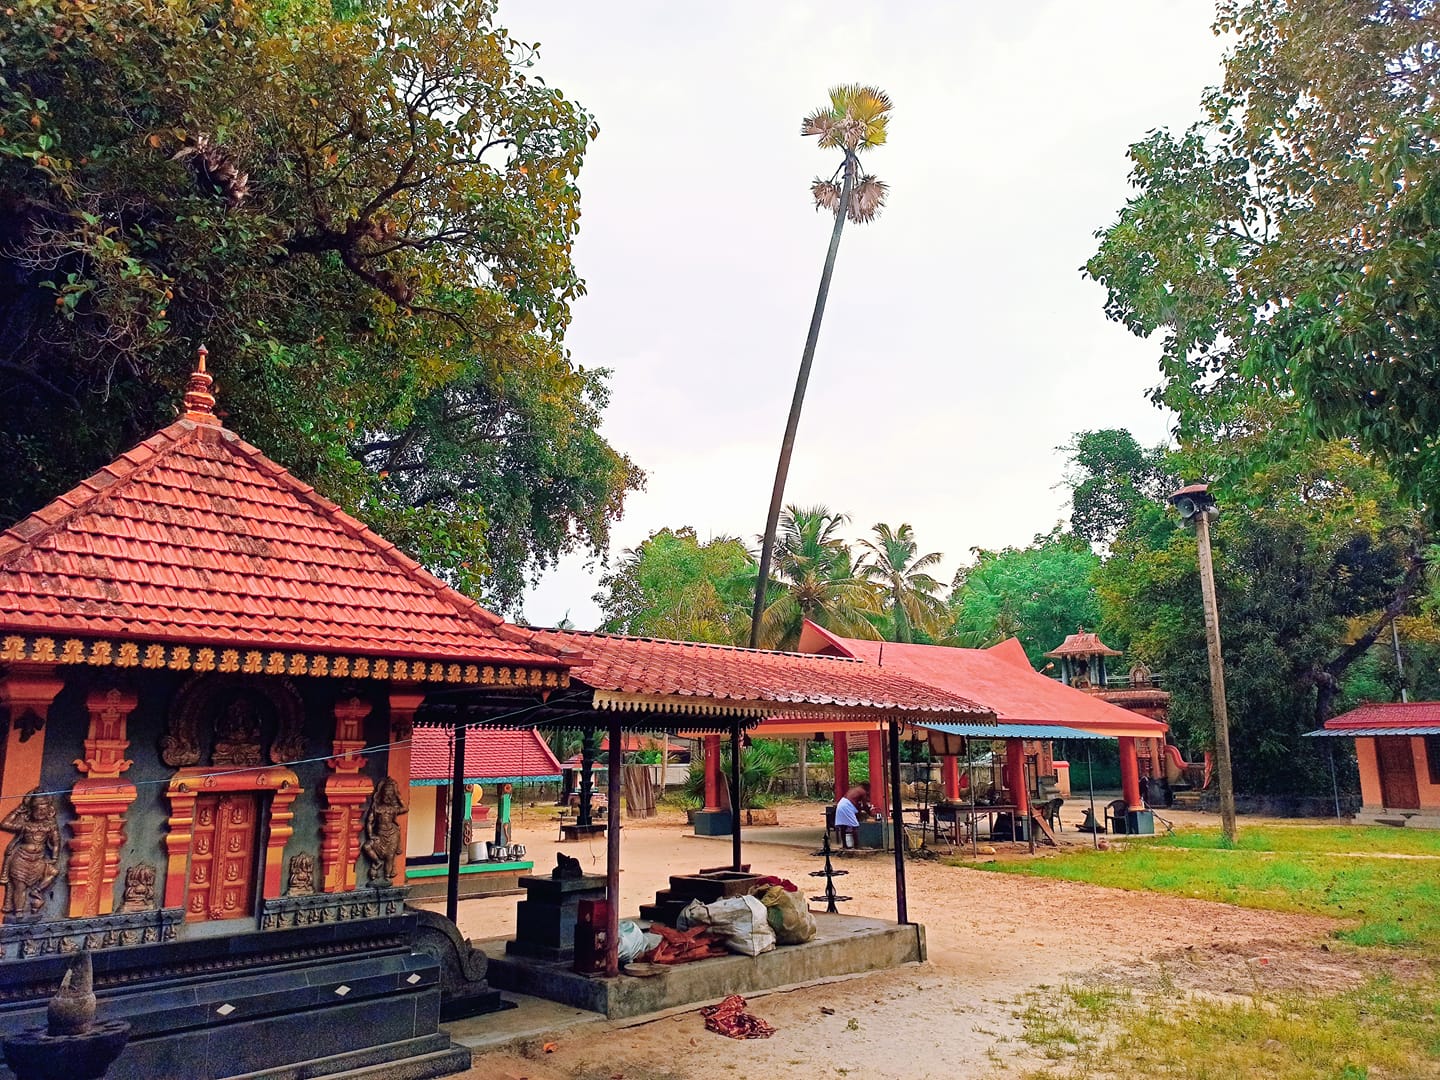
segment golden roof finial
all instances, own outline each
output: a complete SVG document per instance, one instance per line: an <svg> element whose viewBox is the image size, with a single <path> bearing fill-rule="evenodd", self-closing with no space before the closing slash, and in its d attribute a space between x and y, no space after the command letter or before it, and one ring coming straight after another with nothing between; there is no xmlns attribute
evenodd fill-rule
<svg viewBox="0 0 1440 1080"><path fill-rule="evenodd" d="M190 376L184 396L185 419L198 423L218 425L219 421L213 411L216 400L210 389L213 384L213 377L206 371L207 349L202 343L197 350L197 366Z"/></svg>

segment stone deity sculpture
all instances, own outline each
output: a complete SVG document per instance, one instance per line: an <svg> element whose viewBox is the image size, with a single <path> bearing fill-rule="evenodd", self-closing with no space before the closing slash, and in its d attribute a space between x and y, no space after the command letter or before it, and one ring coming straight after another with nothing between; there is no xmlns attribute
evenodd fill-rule
<svg viewBox="0 0 1440 1080"><path fill-rule="evenodd" d="M47 892L59 876L62 842L57 820L57 807L53 796L43 794L37 789L24 796L20 804L0 823L0 830L15 834L7 846L0 867L0 885L5 886L4 902L0 912L7 919L37 916L44 906Z"/></svg>
<svg viewBox="0 0 1440 1080"><path fill-rule="evenodd" d="M371 884L392 882L395 871L395 861L401 853L402 836L398 818L407 812L395 780L387 776L380 783L373 798L366 819L367 839L361 850L370 863L368 880Z"/></svg>

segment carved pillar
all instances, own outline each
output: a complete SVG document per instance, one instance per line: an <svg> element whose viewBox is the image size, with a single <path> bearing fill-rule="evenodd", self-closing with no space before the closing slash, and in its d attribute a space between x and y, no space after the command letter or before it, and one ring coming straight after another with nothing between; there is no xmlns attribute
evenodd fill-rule
<svg viewBox="0 0 1440 1080"><path fill-rule="evenodd" d="M408 813L411 797L410 777L411 761L411 742L414 716L424 698L422 693L391 692L390 697L390 745L387 758L387 775L394 780L406 812L397 819L400 830L400 849L395 861L395 884L403 885L405 881L405 863L408 840Z"/></svg>
<svg viewBox="0 0 1440 1080"><path fill-rule="evenodd" d="M851 785L849 767L849 747L848 732L838 731L833 734L833 752L834 802L847 795Z"/></svg>
<svg viewBox="0 0 1440 1080"><path fill-rule="evenodd" d="M703 761L704 773L704 801L703 810L707 812L715 812L722 809L720 792L722 787L721 766L721 740L719 735L707 735L704 739Z"/></svg>
<svg viewBox="0 0 1440 1080"><path fill-rule="evenodd" d="M373 791L373 780L360 774L364 764L364 722L372 710L372 706L358 698L337 702L335 709L335 737L327 764L334 771L321 784L323 801L321 862L323 875L322 890L327 893L353 891L356 887L356 866L363 841L363 808Z"/></svg>
<svg viewBox="0 0 1440 1080"><path fill-rule="evenodd" d="M40 786L46 728L52 703L63 687L63 680L55 676L52 668L13 669L0 680L0 699L9 710L9 723L0 733L0 795L0 821L8 816L19 804L25 794ZM0 902L4 896L4 886L0 884Z"/></svg>
<svg viewBox="0 0 1440 1080"><path fill-rule="evenodd" d="M870 801L877 815L883 820L888 802L884 746L884 734L877 730L868 733L868 759L870 794Z"/></svg>
<svg viewBox="0 0 1440 1080"><path fill-rule="evenodd" d="M118 778L133 764L124 754L129 745L126 724L137 703L135 694L113 689L91 692L85 701L89 715L88 735L84 742L84 757L75 761L76 768L84 777L74 783L71 798L76 816L71 825L70 854L68 871L69 895L68 914L72 917L89 917L112 913L114 906L114 883L118 874L120 855L125 839L125 814L138 793L134 785Z"/></svg>
<svg viewBox="0 0 1440 1080"><path fill-rule="evenodd" d="M1138 760L1136 750L1136 738L1128 736L1121 736L1118 741L1122 789L1122 795L1128 810L1139 810L1144 809L1140 788Z"/></svg>

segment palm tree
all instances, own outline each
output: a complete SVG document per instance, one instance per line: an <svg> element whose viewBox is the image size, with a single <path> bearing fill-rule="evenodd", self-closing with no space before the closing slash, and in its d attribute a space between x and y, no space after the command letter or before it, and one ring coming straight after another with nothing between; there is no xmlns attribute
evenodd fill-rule
<svg viewBox="0 0 1440 1080"><path fill-rule="evenodd" d="M822 506L803 508L787 506L780 524L773 579L767 589L767 602L761 612L759 628L751 627L752 647L791 649L797 645L802 623L807 618L844 636L873 639L879 636L869 618L880 613L875 588L855 571L852 555L840 532L849 518Z"/></svg>
<svg viewBox="0 0 1440 1080"><path fill-rule="evenodd" d="M782 508L789 465L845 219L861 224L871 221L884 205L887 189L882 181L860 170L859 153L885 143L892 101L878 88L849 84L831 88L829 104L810 113L802 123L802 136L816 136L822 149L842 151L840 164L828 179L817 177L811 188L817 208L830 211L835 218L783 439L761 549L757 583L753 600L750 639L751 648L759 644L776 532Z"/></svg>
<svg viewBox="0 0 1440 1080"><path fill-rule="evenodd" d="M933 552L920 556L911 525L903 522L897 530L882 522L873 527L874 541L863 539L859 542L865 553L857 570L857 576L876 585L885 599L885 607L893 622L894 641L905 643L912 642L914 630L918 629L933 637L940 632L946 612L945 603L936 595L943 586L927 571L938 565L943 556Z"/></svg>

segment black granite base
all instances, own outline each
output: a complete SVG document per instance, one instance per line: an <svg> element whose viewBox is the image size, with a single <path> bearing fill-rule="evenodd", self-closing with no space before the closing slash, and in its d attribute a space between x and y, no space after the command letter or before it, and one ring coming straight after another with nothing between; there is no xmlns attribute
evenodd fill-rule
<svg viewBox="0 0 1440 1080"><path fill-rule="evenodd" d="M397 1076L405 1061L450 1053L449 1039L438 1031L441 1003L439 968L433 955L413 949L417 921L411 914L375 918L106 950L94 954L98 1019L128 1021L132 1039L108 1074L109 1080L154 1080L165 1076L195 1080L253 1075L286 1080L383 1065L376 1075ZM69 957L47 956L0 963L0 1014L0 1036L45 1024L46 996ZM452 1054L451 1073L469 1064ZM446 1072L422 1072L414 1075L440 1076Z"/></svg>
<svg viewBox="0 0 1440 1080"><path fill-rule="evenodd" d="M549 877L529 876L520 878L520 885L526 889L527 899L517 904L516 938L506 944L507 953L561 963L572 961L579 904L582 900L605 899L606 878L588 875L576 878L557 879Z"/></svg>

